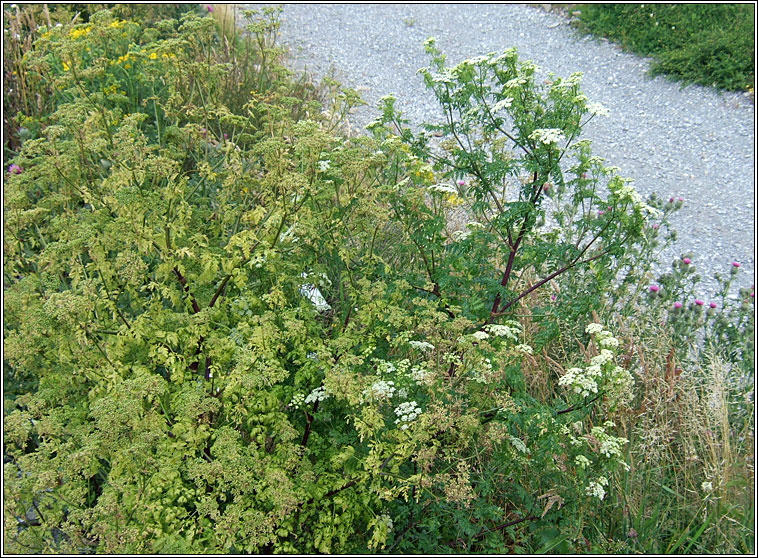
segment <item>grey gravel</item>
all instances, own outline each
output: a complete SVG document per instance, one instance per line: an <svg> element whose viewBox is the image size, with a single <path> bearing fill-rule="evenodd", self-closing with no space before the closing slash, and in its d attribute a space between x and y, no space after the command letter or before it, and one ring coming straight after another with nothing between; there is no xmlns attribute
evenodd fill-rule
<svg viewBox="0 0 758 558"><path fill-rule="evenodd" d="M736 283L743 288L754 284L755 221L755 117L753 101L743 93L724 93L698 86L683 87L660 76L652 80L646 72L651 61L624 52L607 41L577 35L565 18L525 4L384 4L284 4L279 41L289 47L293 67L309 72L317 79L330 74L361 93L368 106L357 109L352 116L353 125L361 129L378 115L377 102L383 95L394 94L399 108L413 124L440 119L440 109L431 92L427 91L417 70L429 64L422 43L432 35L451 66L464 59L516 47L520 59L534 61L544 72L566 77L574 72L583 72L582 89L591 101L599 102L610 110L609 117L592 119L583 136L593 140L593 152L621 169L620 175L631 178L643 198L656 191L663 199L683 197L686 203L672 220L679 237L675 245L660 255L661 268L668 269L672 260L689 251L702 278L697 295L706 299L717 291L713 272L728 274L733 260L742 264ZM264 4L244 4L240 8L259 8Z"/></svg>

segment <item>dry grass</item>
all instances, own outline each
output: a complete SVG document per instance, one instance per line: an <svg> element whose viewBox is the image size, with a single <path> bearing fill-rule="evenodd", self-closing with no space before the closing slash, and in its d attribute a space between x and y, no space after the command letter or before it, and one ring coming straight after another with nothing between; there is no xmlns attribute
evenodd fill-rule
<svg viewBox="0 0 758 558"><path fill-rule="evenodd" d="M745 552L744 541L752 538L753 526L748 503L753 501L754 465L752 459L754 440L752 395L748 394L743 383L734 377L732 367L713 350L703 352L690 364L676 361L671 338L656 327L643 328L639 323L629 323L624 332L634 345L632 364L636 374L638 394L636 408L615 418L630 439L629 453L632 467L624 486L617 487L624 492L628 512L632 517L649 518L666 508L665 520L658 519L658 528L681 534L681 540L689 540L696 526L704 526L691 545L703 544L706 551Z"/></svg>

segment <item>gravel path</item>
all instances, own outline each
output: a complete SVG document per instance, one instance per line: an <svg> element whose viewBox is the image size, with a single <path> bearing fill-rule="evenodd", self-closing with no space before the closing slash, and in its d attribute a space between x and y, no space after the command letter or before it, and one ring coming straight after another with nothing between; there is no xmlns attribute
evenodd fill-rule
<svg viewBox="0 0 758 558"><path fill-rule="evenodd" d="M416 71L429 64L421 43L432 35L451 66L469 57L516 47L521 60L531 59L546 73L565 76L578 71L584 74L582 89L591 101L599 102L609 109L610 117L592 119L584 133L593 143L595 153L621 169L621 175L631 178L643 197L655 192L666 199L672 196L685 198L684 207L675 215L673 225L680 235L677 244L660 256L663 268L688 250L703 279L698 294L706 298L716 290L713 272L727 272L733 260L743 264L738 279L739 286L754 285L755 219L755 124L754 105L742 94L722 94L697 86L684 88L661 77L651 79L645 74L649 61L626 53L606 41L577 36L564 18L524 4L286 4L283 11L280 42L290 47L294 65L320 78L331 71L344 84L359 90L368 104L352 114L355 127L362 127L375 118L378 99L391 92L397 98L396 106L414 123L440 119L439 107ZM263 4L244 4L244 8L259 7Z"/></svg>

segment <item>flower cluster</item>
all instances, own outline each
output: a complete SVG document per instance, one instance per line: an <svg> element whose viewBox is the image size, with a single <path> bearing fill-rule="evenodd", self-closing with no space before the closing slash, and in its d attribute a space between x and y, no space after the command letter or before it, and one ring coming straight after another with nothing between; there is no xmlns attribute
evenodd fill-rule
<svg viewBox="0 0 758 558"><path fill-rule="evenodd" d="M478 341L482 341L489 338L489 334L483 331L477 331L472 334L472 337Z"/></svg>
<svg viewBox="0 0 758 558"><path fill-rule="evenodd" d="M305 399L305 403L308 404L313 402L325 400L328 396L328 394L323 386L322 386L313 390Z"/></svg>
<svg viewBox="0 0 758 558"><path fill-rule="evenodd" d="M396 424L401 424L401 430L407 430L410 422L414 421L422 412L415 401L402 402L394 411L398 418L395 421Z"/></svg>
<svg viewBox="0 0 758 558"><path fill-rule="evenodd" d="M609 114L608 109L599 103L587 103L586 107L589 113L593 115L608 116Z"/></svg>
<svg viewBox="0 0 758 558"><path fill-rule="evenodd" d="M531 355L533 354L533 350L531 346L527 344L520 344L515 347L515 350L522 353Z"/></svg>
<svg viewBox="0 0 758 558"><path fill-rule="evenodd" d="M601 348L599 354L591 358L590 365L585 368L575 367L568 369L558 382L562 386L572 390L583 397L598 393L600 386L605 387L608 398L613 402L626 401L632 397L633 379L630 373L621 367L614 364L615 352L620 343L602 324L592 323L587 326L585 331L589 334L594 336L596 344Z"/></svg>
<svg viewBox="0 0 758 558"><path fill-rule="evenodd" d="M553 84L553 87L558 88L569 88L580 85L581 81L583 77L583 73L579 72L576 72L571 74L568 78L564 78L556 80Z"/></svg>
<svg viewBox="0 0 758 558"><path fill-rule="evenodd" d="M512 79L505 83L505 88L510 89L516 88L522 85L526 84L526 78L522 77L518 77Z"/></svg>
<svg viewBox="0 0 758 558"><path fill-rule="evenodd" d="M528 449L523 441L509 434L509 440L515 449L516 448L519 452L525 454L529 453L529 449Z"/></svg>
<svg viewBox="0 0 758 558"><path fill-rule="evenodd" d="M535 129L529 136L529 138L536 142L540 142L547 145L554 144L564 141L565 137L561 129Z"/></svg>
<svg viewBox="0 0 758 558"><path fill-rule="evenodd" d="M488 383L491 376L492 370L492 364L489 358L484 357L481 362L479 366L472 372L471 379L476 382L483 384Z"/></svg>
<svg viewBox="0 0 758 558"><path fill-rule="evenodd" d="M604 487L608 485L608 481L606 477L602 476L595 481L591 481L585 490L587 495L596 497L600 500L604 499L606 493Z"/></svg>
<svg viewBox="0 0 758 558"><path fill-rule="evenodd" d="M510 107L513 101L513 99L506 97L495 104L492 108L492 112L495 113L499 112Z"/></svg>
<svg viewBox="0 0 758 558"><path fill-rule="evenodd" d="M601 373L600 366L591 366L586 371L576 367L568 369L564 375L559 380L559 385L563 386L572 387L575 393L579 394L585 397L593 393L598 393L598 385L596 379Z"/></svg>
<svg viewBox="0 0 758 558"><path fill-rule="evenodd" d="M376 365L377 372L380 374L391 374L397 370L396 366L390 362L379 359L375 359L374 361Z"/></svg>
<svg viewBox="0 0 758 558"><path fill-rule="evenodd" d="M518 336L521 332L521 328L519 323L510 319L507 323L502 325L498 324L489 324L483 327L489 333L497 337L505 337L514 341L518 341Z"/></svg>
<svg viewBox="0 0 758 558"><path fill-rule="evenodd" d="M430 343L423 341L416 341L412 340L407 343L413 347L424 352L430 351L434 349L434 345Z"/></svg>
<svg viewBox="0 0 758 558"><path fill-rule="evenodd" d="M663 213L659 210L651 206L643 201L640 195L630 183L630 180L625 180L618 178L609 182L608 186L610 191L621 201L629 201L636 209L652 218L656 219L662 217Z"/></svg>
<svg viewBox="0 0 758 558"><path fill-rule="evenodd" d="M371 395L375 398L380 399L390 399L395 393L394 381L388 381L380 380L373 384L370 389L364 391L364 395Z"/></svg>
<svg viewBox="0 0 758 558"><path fill-rule="evenodd" d="M413 366L410 371L411 376L415 382L420 383L426 383L431 376L431 372L422 367L418 366Z"/></svg>
<svg viewBox="0 0 758 558"><path fill-rule="evenodd" d="M427 187L428 190L435 192L445 193L452 194L457 194L457 189L453 185L437 183L438 184L433 184Z"/></svg>
<svg viewBox="0 0 758 558"><path fill-rule="evenodd" d="M589 434L599 443L599 452L606 457L616 459L618 462L623 463L623 458L621 449L624 444L628 443L628 439L621 437L614 437L606 432L606 428L612 428L616 425L610 421L606 421L603 426L594 426Z"/></svg>

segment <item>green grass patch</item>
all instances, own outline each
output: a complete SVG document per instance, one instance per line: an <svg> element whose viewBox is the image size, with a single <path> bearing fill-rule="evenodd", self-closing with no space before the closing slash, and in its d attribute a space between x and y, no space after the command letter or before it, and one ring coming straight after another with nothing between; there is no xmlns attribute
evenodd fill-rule
<svg viewBox="0 0 758 558"><path fill-rule="evenodd" d="M682 4L672 5L650 4L585 4L577 7L581 12L577 26L581 31L605 37L622 45L624 49L634 53L655 58L651 70L653 75L664 74L688 84L693 83L733 91L752 90L754 82L754 4Z"/></svg>

